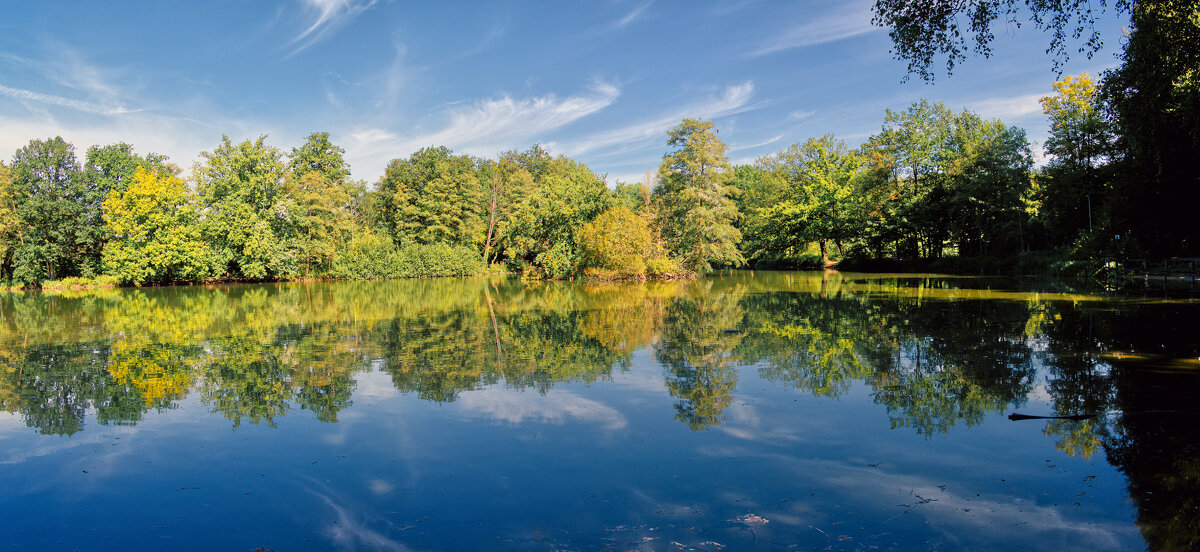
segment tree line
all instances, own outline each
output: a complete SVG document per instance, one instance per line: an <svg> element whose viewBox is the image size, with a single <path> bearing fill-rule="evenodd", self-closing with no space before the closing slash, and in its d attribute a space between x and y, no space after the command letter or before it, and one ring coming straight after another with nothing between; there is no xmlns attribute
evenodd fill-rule
<svg viewBox="0 0 1200 552"><path fill-rule="evenodd" d="M979 257L1009 259L1040 249L1086 258L1111 250L1134 251L1153 235L1132 230L1123 243L1114 233L1131 227L1122 212L1132 191L1119 185L1128 167L1118 150L1122 135L1108 116L1095 81L1085 74L1055 82L1056 94L1041 100L1053 127L1045 146L1051 162L1036 169L1025 130L924 99L901 111L886 110L881 130L854 149L832 135L809 139L743 165L731 165L713 122L687 118L668 132L668 153L646 182L609 184L586 165L537 146L484 159L433 146L391 161L373 187L351 178L344 150L319 131L286 154L260 137L235 143L226 136L212 152L203 152L187 180L162 154L137 154L129 143L89 147L81 165L72 146L60 137L32 141L15 153L10 166L0 165L0 277L19 287L74 277L125 284L309 278L363 279L518 272L533 278L654 278L688 276L721 267L826 264L832 259Z"/></svg>

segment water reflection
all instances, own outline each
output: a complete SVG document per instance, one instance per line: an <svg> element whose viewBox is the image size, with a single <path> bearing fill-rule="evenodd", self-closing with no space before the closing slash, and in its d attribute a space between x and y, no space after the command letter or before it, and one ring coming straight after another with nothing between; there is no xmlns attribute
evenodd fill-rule
<svg viewBox="0 0 1200 552"><path fill-rule="evenodd" d="M245 424L274 426L280 418L303 411L323 422L335 422L352 403L359 374L376 371L387 375L395 389L435 403L461 401L467 407L516 424L525 419L592 419L612 428L625 427L629 420L608 406L554 388L570 383L598 384L629 368L637 353L650 354L659 364L678 421L697 431L724 424L737 398L740 369L755 370L762 380L830 400L864 388L893 427L929 438L984 422L991 415L1027 406L1036 415L1096 414L1084 421L1050 420L1043 426L1064 454L1088 459L1101 456L1127 474L1142 533L1154 550L1191 550L1200 538L1200 416L1194 398L1200 387L1195 301L1124 299L1058 291L1023 292L982 280L824 273L738 274L692 282L625 284L541 284L499 279L429 280L130 290L68 295L8 294L0 298L0 406L43 435L74 435L91 419L98 425L131 425L194 396L236 428ZM522 407L524 392L547 397L543 410Z"/></svg>

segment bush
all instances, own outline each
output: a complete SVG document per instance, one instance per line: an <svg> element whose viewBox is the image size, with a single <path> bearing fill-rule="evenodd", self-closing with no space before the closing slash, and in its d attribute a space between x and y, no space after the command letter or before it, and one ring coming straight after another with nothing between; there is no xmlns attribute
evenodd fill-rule
<svg viewBox="0 0 1200 552"><path fill-rule="evenodd" d="M479 274L484 268L479 254L472 248L464 246L453 246L446 244L408 244L397 247L389 238L370 233L356 237L333 261L333 275L342 279L378 279L416 277L461 276Z"/></svg>
<svg viewBox="0 0 1200 552"><path fill-rule="evenodd" d="M689 275L675 260L667 258L660 243L656 240L647 219L633 212L625 206L618 206L605 211L593 221L585 224L578 234L580 268L583 275L597 279L656 278L673 278Z"/></svg>
<svg viewBox="0 0 1200 552"><path fill-rule="evenodd" d="M47 281L41 283L42 290L72 290L116 287L120 283L118 276L108 275L102 275L93 278L79 277L70 277L57 280Z"/></svg>

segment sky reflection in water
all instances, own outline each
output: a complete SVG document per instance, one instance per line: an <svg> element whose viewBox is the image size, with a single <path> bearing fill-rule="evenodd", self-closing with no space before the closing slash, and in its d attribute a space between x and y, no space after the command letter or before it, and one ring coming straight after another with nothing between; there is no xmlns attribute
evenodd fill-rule
<svg viewBox="0 0 1200 552"><path fill-rule="evenodd" d="M825 273L739 273L695 282L603 285L475 279L144 289L69 295L10 294L0 299L0 406L4 539L16 546L39 549L529 549L701 550L746 549L1190 550L1200 537L1197 389L1196 301L1114 298L1003 280ZM1086 421L1007 420L1010 412L1045 415L1098 414Z"/></svg>

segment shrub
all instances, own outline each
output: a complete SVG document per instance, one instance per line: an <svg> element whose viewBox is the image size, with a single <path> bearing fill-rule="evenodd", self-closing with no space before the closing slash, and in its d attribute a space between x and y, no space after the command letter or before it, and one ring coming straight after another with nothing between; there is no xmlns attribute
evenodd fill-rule
<svg viewBox="0 0 1200 552"><path fill-rule="evenodd" d="M371 233L358 236L333 260L333 273L335 277L345 279L371 279L473 275L484 271L480 255L471 247L442 244L408 244L398 247L388 238Z"/></svg>
<svg viewBox="0 0 1200 552"><path fill-rule="evenodd" d="M594 220L584 225L578 235L580 266L581 272L586 276L603 279L642 278L648 277L663 278L681 277L688 273L675 261L666 257L646 218L635 213L625 206L618 206L605 211Z"/></svg>

